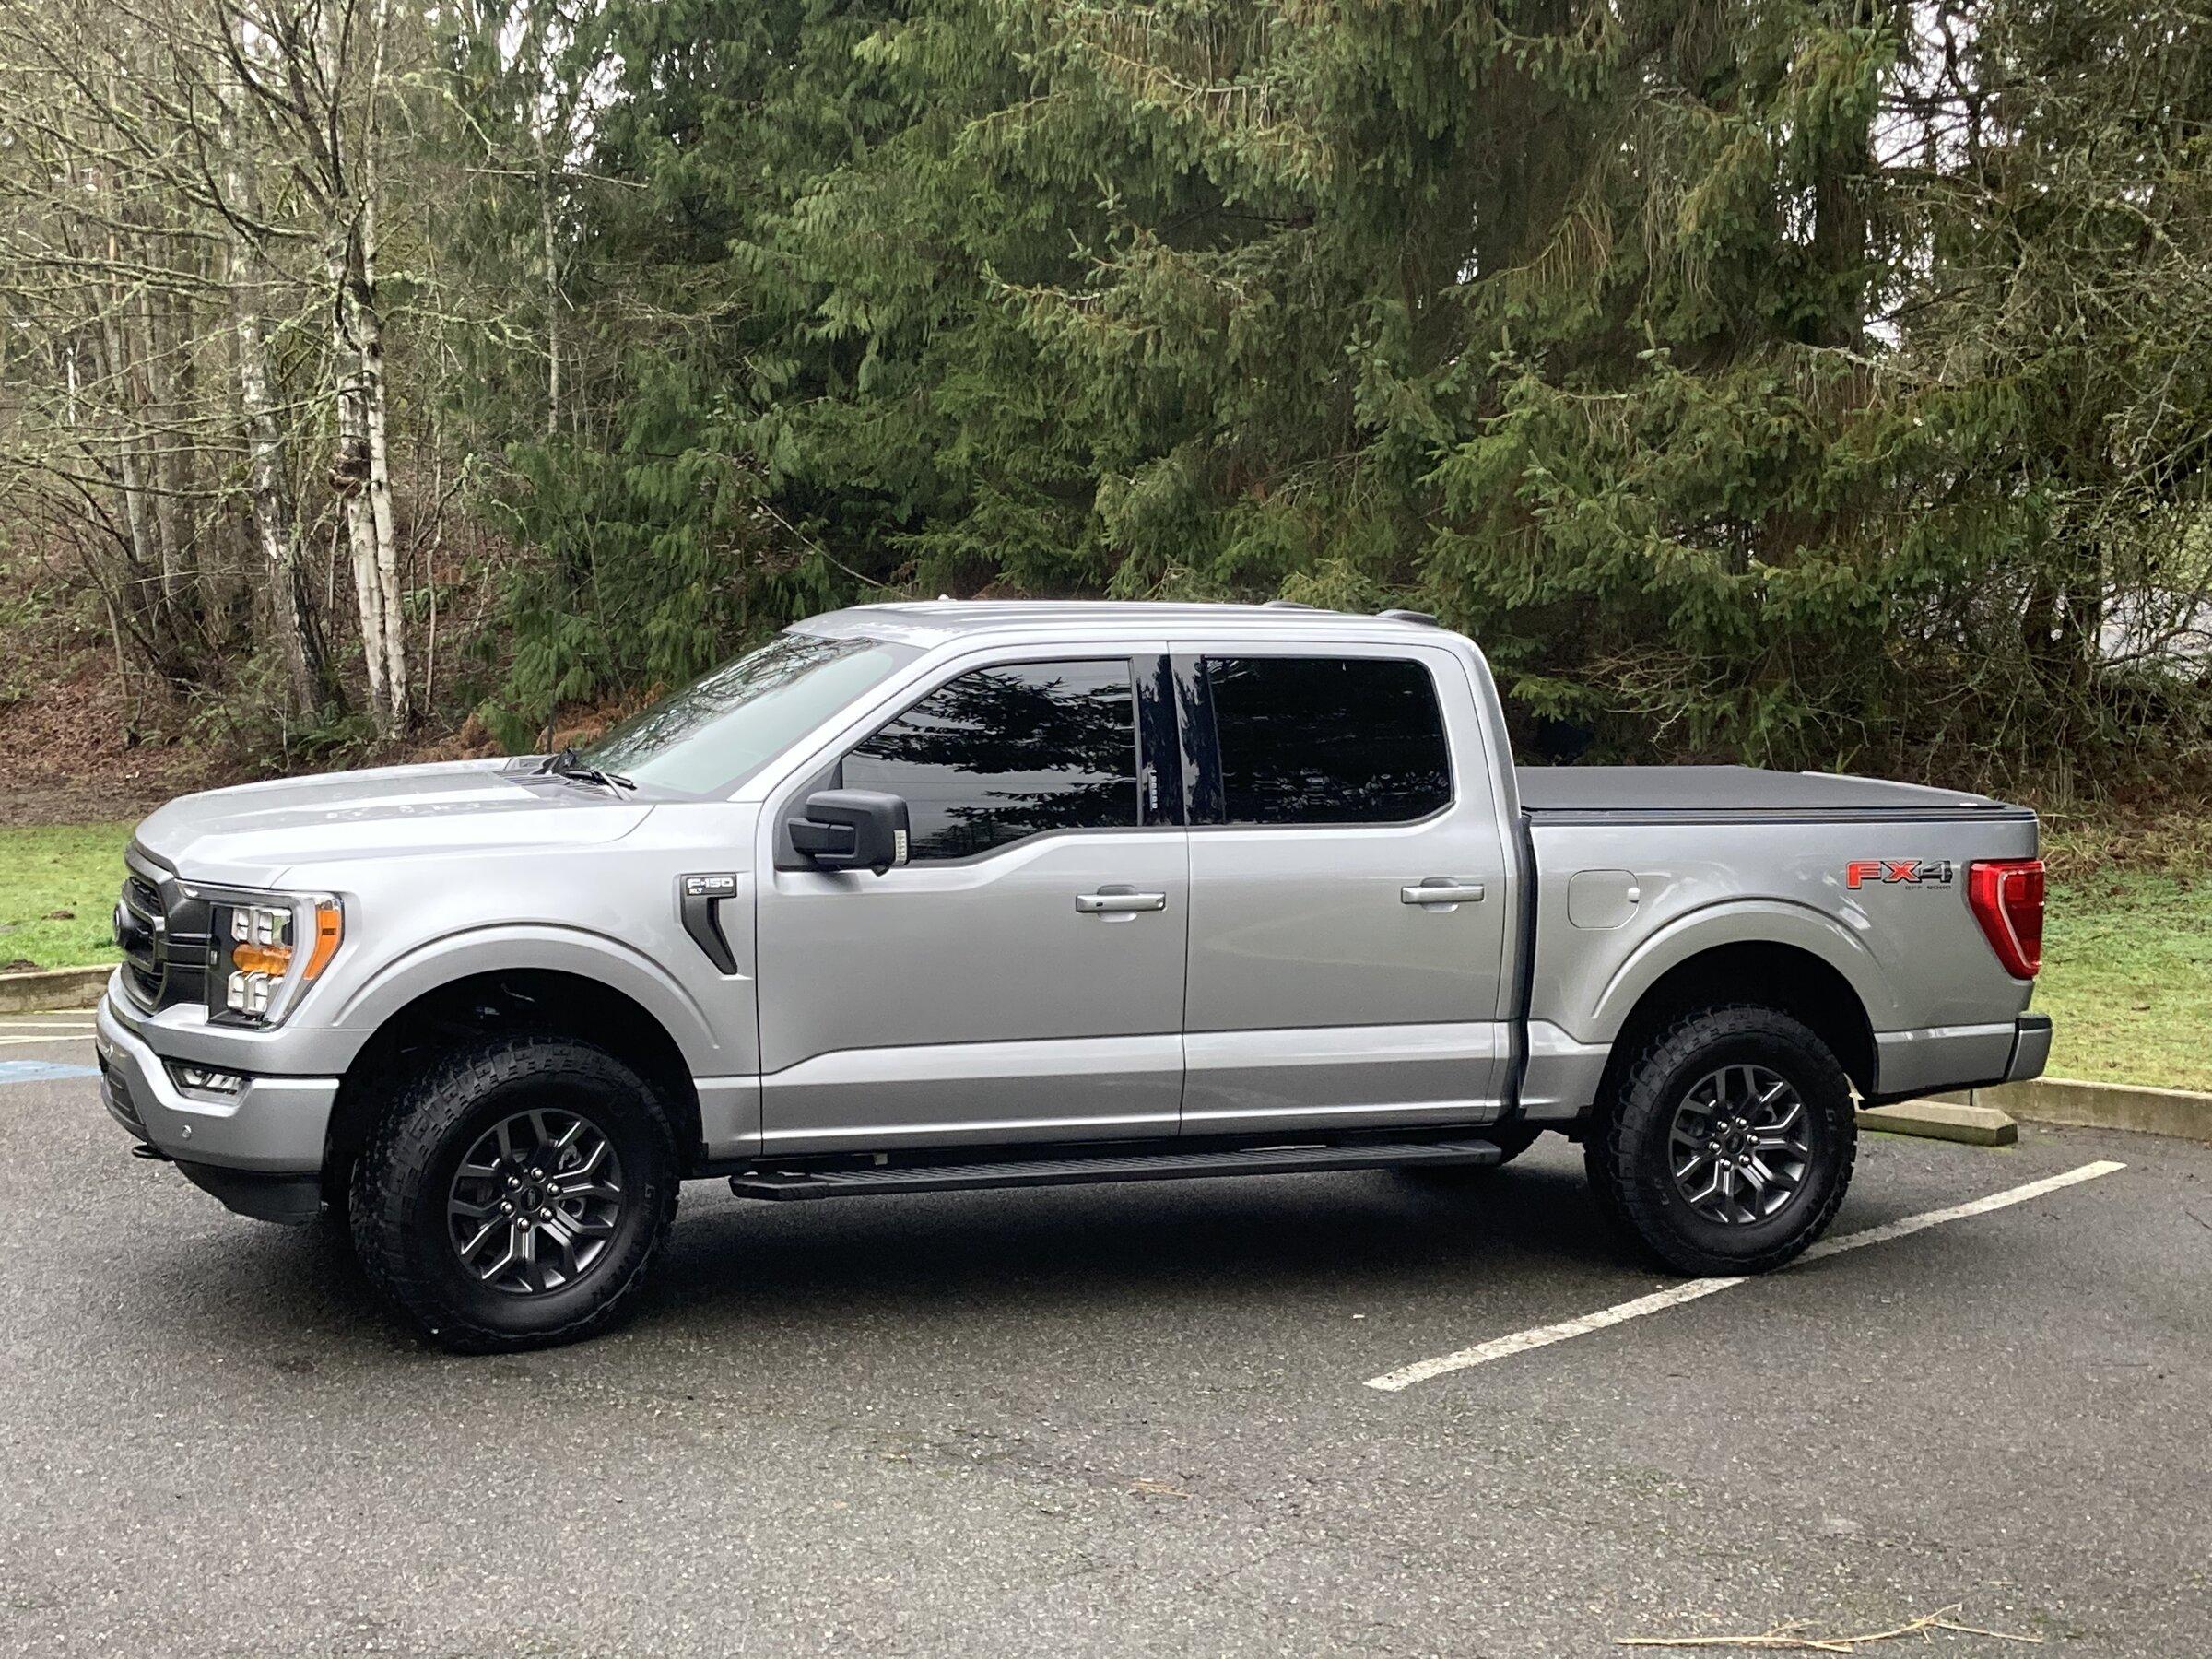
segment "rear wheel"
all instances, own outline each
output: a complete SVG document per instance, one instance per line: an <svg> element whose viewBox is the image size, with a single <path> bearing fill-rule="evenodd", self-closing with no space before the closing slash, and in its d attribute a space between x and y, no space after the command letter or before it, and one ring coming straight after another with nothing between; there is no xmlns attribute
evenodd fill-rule
<svg viewBox="0 0 2212 1659"><path fill-rule="evenodd" d="M510 1034L483 1040L435 1063L395 1088L353 1169L349 1206L355 1246L371 1278L442 1345L469 1351L545 1346L596 1334L618 1318L641 1284L675 1208L677 1175L674 1135L656 1093L625 1063L592 1044L547 1035Z"/></svg>
<svg viewBox="0 0 2212 1659"><path fill-rule="evenodd" d="M1783 1265L1808 1246L1830 1223L1847 1191L1855 1155L1855 1122L1848 1078L1831 1052L1804 1023L1770 1007L1731 1006L1693 1013L1662 1033L1630 1064L1585 1140L1585 1165L1601 1207L1668 1266L1695 1276L1756 1273Z"/></svg>

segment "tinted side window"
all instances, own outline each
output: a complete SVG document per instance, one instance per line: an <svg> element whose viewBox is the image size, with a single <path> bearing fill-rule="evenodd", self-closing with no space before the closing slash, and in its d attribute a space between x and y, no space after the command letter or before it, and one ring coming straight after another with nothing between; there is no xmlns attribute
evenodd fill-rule
<svg viewBox="0 0 2212 1659"><path fill-rule="evenodd" d="M842 764L842 786L895 793L910 804L912 861L965 858L1048 830L1135 828L1139 821L1135 697L1127 661L1116 660L1002 665L971 671L947 683L849 752Z"/></svg>
<svg viewBox="0 0 2212 1659"><path fill-rule="evenodd" d="M1442 719L1431 676L1412 661L1367 658L1206 658L1222 774L1223 822L1237 824L1334 824L1403 822L1424 818L1451 802L1451 771Z"/></svg>

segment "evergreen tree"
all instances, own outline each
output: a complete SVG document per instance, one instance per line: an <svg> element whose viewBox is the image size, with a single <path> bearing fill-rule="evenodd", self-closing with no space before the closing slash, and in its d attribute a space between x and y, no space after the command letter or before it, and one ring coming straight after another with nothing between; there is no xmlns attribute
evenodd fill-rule
<svg viewBox="0 0 2212 1659"><path fill-rule="evenodd" d="M594 167L632 187L579 197L576 301L594 334L586 418L519 458L516 522L548 556L522 584L512 709L674 680L793 613L888 591L1264 597L1429 607L1483 639L1519 712L1571 717L1609 747L1912 768L1923 750L1991 740L1990 770L2030 768L2146 727L2142 695L2097 664L2105 591L2184 590L2212 414L2159 362L2197 362L2205 272L2202 7L1984 0L1967 16L1859 0L1345 0L733 5L607 0L613 88L593 130ZM2186 734L2195 712L2165 705L2156 729Z"/></svg>

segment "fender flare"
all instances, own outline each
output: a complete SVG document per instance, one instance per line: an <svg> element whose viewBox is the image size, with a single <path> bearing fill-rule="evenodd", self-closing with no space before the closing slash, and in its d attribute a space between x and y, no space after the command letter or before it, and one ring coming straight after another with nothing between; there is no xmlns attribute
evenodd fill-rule
<svg viewBox="0 0 2212 1659"><path fill-rule="evenodd" d="M1885 974L1867 946L1832 917L1808 905L1774 898L1720 900L1672 919L1642 941L1622 962L1601 993L1592 1015L1592 1030L1601 1042L1615 1041L1643 997L1665 973L1706 951L1735 945L1779 946L1799 949L1837 971L1853 989L1873 1031L1895 1028L1897 1010Z"/></svg>
<svg viewBox="0 0 2212 1659"><path fill-rule="evenodd" d="M657 1020L676 1045L694 1077L714 1077L734 1069L754 1070L749 1059L735 1067L703 1010L690 993L655 962L623 941L590 930L558 924L494 924L461 930L419 944L382 966L340 1009L336 1024L358 1039L346 1063L399 1010L443 986L483 974L524 970L560 972L601 983L629 998Z"/></svg>

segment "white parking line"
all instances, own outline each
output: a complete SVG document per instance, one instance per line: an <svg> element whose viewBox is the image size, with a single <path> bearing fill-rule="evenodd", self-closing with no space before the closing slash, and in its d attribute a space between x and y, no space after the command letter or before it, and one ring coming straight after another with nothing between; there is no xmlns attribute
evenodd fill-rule
<svg viewBox="0 0 2212 1659"><path fill-rule="evenodd" d="M1421 1360L1367 1381L1366 1387L1394 1393L1438 1376L1488 1363L1583 1335L1750 1282L1749 1276L1690 1280L1661 1291L1552 1324L1527 1329L1443 1356ZM1899 1238L1938 1225L1989 1213L2123 1170L2122 1162L2098 1160L2060 1174L1955 1206L1926 1212L1813 1245L1797 1259L1803 1263Z"/></svg>
<svg viewBox="0 0 2212 1659"><path fill-rule="evenodd" d="M0 1046L77 1041L88 1041L91 1034L89 1029L80 1030L56 1028L55 1034L41 1036L18 1035L0 1035Z"/></svg>

